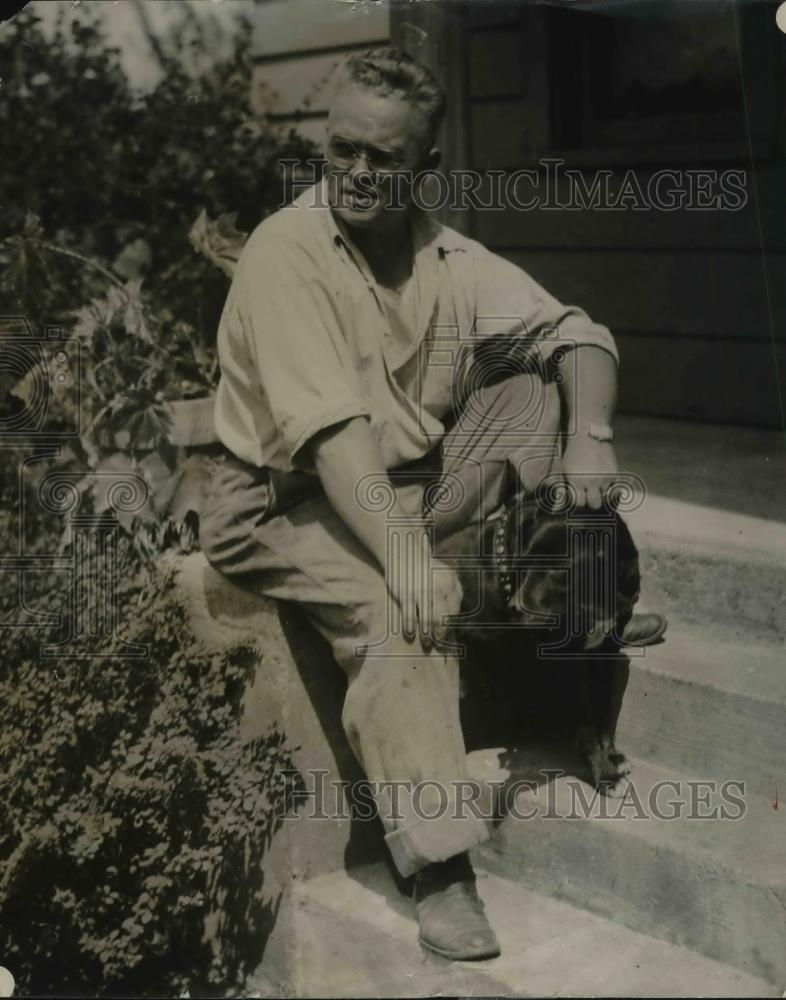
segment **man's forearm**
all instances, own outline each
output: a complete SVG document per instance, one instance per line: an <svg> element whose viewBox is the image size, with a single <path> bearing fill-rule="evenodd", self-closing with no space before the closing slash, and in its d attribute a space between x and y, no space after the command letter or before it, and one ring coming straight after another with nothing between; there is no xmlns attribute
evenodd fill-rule
<svg viewBox="0 0 786 1000"><path fill-rule="evenodd" d="M603 348L585 344L574 348L574 356L563 368L564 376L560 388L570 427L580 429L591 423L611 424L613 420L617 394L617 364L613 356Z"/></svg>
<svg viewBox="0 0 786 1000"><path fill-rule="evenodd" d="M386 538L387 512L371 511L358 502L356 487L365 477L371 475L386 476L382 455L367 421L362 418L356 418L327 429L315 438L310 446L315 468L329 502L354 534L384 568L386 557Z"/></svg>
<svg viewBox="0 0 786 1000"><path fill-rule="evenodd" d="M310 453L327 497L336 512L382 567L389 593L399 610L403 636L410 643L420 634L423 651L431 651L435 639L444 638L449 616L457 614L461 603L461 586L454 572L432 557L430 538L419 516L407 516L401 544L388 567L388 527L390 514L397 518L406 514L395 499L391 510L369 511L356 496L356 487L366 476L375 476L381 483L389 482L378 444L367 422L362 418L355 418L322 432L311 442Z"/></svg>
<svg viewBox="0 0 786 1000"><path fill-rule="evenodd" d="M573 363L565 365L565 376L560 386L567 417L568 438L562 458L563 473L579 507L586 506L596 509L600 508L604 494L614 480L617 470L617 465L612 444L608 441L597 440L585 433L589 424L611 424L616 402L617 366L614 357L602 348L590 345L582 345L575 348Z"/></svg>

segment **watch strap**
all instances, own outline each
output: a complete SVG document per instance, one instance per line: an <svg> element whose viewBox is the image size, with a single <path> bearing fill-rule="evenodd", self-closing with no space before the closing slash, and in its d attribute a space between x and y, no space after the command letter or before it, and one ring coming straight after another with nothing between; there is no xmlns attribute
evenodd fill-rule
<svg viewBox="0 0 786 1000"><path fill-rule="evenodd" d="M596 440L603 442L609 442L613 440L613 431L610 425L599 423L590 423L580 430L578 434L585 434Z"/></svg>

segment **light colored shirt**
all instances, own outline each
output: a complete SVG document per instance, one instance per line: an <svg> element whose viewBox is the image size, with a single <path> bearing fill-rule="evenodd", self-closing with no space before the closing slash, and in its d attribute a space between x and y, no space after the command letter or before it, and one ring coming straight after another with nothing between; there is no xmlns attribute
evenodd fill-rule
<svg viewBox="0 0 786 1000"><path fill-rule="evenodd" d="M517 358L539 356L544 363L558 347L592 344L619 358L609 329L592 322L580 308L560 304L520 268L418 210L412 210L413 273L397 298L380 288L347 231L328 208L324 183L319 192L309 188L292 204L264 220L252 233L240 257L220 322L218 344L221 373L215 408L216 432L227 448L244 461L284 472L307 467L301 449L318 431L353 417L366 417L378 442L387 469L424 456L446 433L442 419L462 400L473 381L467 377L472 348L490 335L500 335Z"/></svg>

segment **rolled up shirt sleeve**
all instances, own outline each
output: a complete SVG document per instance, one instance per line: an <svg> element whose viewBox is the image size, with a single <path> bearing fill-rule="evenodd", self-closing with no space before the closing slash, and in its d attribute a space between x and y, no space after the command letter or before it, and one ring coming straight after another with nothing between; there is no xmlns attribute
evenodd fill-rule
<svg viewBox="0 0 786 1000"><path fill-rule="evenodd" d="M619 356L613 336L607 327L592 321L584 310L576 306L562 304L519 267L481 246L475 257L476 301L475 335L481 337L515 334L519 343L523 343L531 355L537 354L543 362L547 362L555 350L584 345L597 346L608 352L619 364Z"/></svg>
<svg viewBox="0 0 786 1000"><path fill-rule="evenodd" d="M346 419L369 416L369 409L363 398L347 343L337 315L335 302L307 248L294 244L268 241L250 248L241 260L235 280L234 296L259 381L267 400L271 415L293 467L311 468L301 451L317 432Z"/></svg>

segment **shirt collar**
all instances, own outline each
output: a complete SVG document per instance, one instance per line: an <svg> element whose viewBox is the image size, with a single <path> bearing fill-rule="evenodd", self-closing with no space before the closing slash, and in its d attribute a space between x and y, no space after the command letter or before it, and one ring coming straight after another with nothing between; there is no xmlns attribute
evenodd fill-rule
<svg viewBox="0 0 786 1000"><path fill-rule="evenodd" d="M410 218L415 244L413 251L416 253L428 246L437 251L444 252L465 249L461 236L453 230L445 226L427 212L415 206L410 211ZM323 177L314 187L320 190L315 192L310 188L297 199L304 205L318 205L323 215L332 243L336 246L348 247L347 235L341 231L340 225L329 207L327 178Z"/></svg>
<svg viewBox="0 0 786 1000"><path fill-rule="evenodd" d="M410 218L413 240L413 270L411 292L414 298L414 324L411 347L390 362L394 371L406 363L430 328L439 299L440 271L439 263L445 252L465 248L458 233L444 226L421 209L416 207L411 210ZM362 255L353 244L350 233L340 220L335 217L328 207L327 182L324 177L319 183L321 190L305 192L300 204L308 205L307 198L312 198L311 204L319 206L332 245L341 255L346 254L363 277L368 287L377 300L380 310L384 313L384 305L379 295L377 284Z"/></svg>

